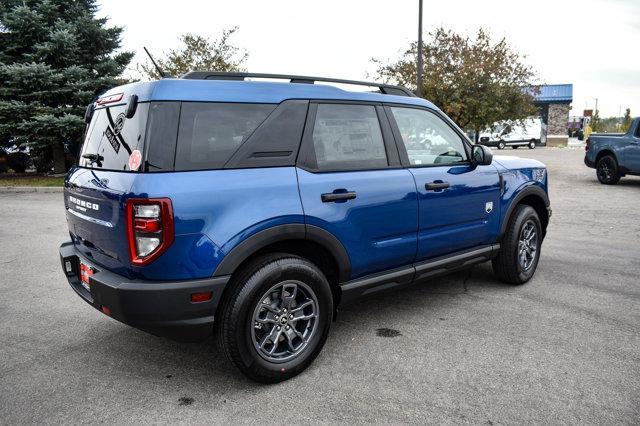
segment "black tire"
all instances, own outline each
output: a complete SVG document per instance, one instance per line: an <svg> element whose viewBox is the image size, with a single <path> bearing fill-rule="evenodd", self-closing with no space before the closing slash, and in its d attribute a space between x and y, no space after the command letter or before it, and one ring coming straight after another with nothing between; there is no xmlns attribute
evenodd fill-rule
<svg viewBox="0 0 640 426"><path fill-rule="evenodd" d="M530 280L534 274L540 257L542 238L542 228L540 220L535 210L531 207L527 205L518 205L511 216L507 229L503 238L500 250L497 257L492 260L493 271L498 278L507 283L514 285L518 285L523 284ZM519 254L520 244L525 228L530 229L529 224L535 229L536 240L535 241L535 252L532 257L530 265L528 266L522 264Z"/></svg>
<svg viewBox="0 0 640 426"><path fill-rule="evenodd" d="M499 141L498 145L497 146L498 149L500 150L504 149L506 145L504 141Z"/></svg>
<svg viewBox="0 0 640 426"><path fill-rule="evenodd" d="M288 379L298 374L307 368L319 354L327 338L333 313L332 293L328 282L323 274L315 265L303 258L288 254L276 253L260 257L246 266L233 278L229 289L226 293L217 317L216 330L218 343L228 359L236 365L242 373L253 380L264 383L277 383ZM298 283L301 292L312 294L314 298L313 310L317 309L315 328L310 333L299 353L292 358L273 361L268 359L254 343L257 333L253 328L258 328L266 335L271 334L261 328L273 330L277 326L280 331L280 323L259 325L254 315L259 312L267 312L262 306L264 295L274 295L269 291L282 283ZM264 339L274 348L288 345L284 329L281 334L276 331L278 343L268 339ZM291 329L295 329L298 324L292 322ZM275 296L272 300L277 304Z"/></svg>
<svg viewBox="0 0 640 426"><path fill-rule="evenodd" d="M528 148L531 149L535 149L536 147L536 142L535 140L531 140L528 145Z"/></svg>
<svg viewBox="0 0 640 426"><path fill-rule="evenodd" d="M615 157L611 155L604 155L597 161L596 166L596 173L598 180L603 184L612 185L618 183L621 177Z"/></svg>

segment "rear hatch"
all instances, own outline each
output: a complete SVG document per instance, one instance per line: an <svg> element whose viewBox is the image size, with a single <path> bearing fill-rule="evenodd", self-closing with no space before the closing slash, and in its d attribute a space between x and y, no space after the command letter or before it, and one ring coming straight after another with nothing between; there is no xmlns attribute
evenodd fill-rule
<svg viewBox="0 0 640 426"><path fill-rule="evenodd" d="M136 103L135 114L126 113L127 105L136 100L123 94L98 101L89 125L79 160L79 166L70 171L65 181L64 198L68 226L73 242L82 255L90 261L118 273L128 276L129 252L125 216L125 204L142 160L149 103Z"/></svg>

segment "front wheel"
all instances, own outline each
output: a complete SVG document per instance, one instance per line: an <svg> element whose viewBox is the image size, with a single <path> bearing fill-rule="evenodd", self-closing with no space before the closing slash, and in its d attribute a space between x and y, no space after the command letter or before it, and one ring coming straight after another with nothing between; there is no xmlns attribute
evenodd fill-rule
<svg viewBox="0 0 640 426"><path fill-rule="evenodd" d="M500 141L497 146L499 150L501 150L505 148L505 146L506 146L504 141Z"/></svg>
<svg viewBox="0 0 640 426"><path fill-rule="evenodd" d="M326 278L315 265L303 258L286 254L270 254L262 257L250 264L232 281L229 296L224 300L218 326L218 342L226 355L248 378L265 383L276 383L290 378L300 373L312 363L323 347L329 331L333 310L332 292Z"/></svg>
<svg viewBox="0 0 640 426"><path fill-rule="evenodd" d="M620 175L616 159L611 155L605 155L598 160L596 164L596 172L598 180L603 184L612 185L617 183L620 179Z"/></svg>
<svg viewBox="0 0 640 426"><path fill-rule="evenodd" d="M505 282L515 285L525 284L535 273L540 255L542 239L542 226L536 211L529 205L518 205L512 215L505 234L497 257L493 259L492 264L495 275Z"/></svg>
<svg viewBox="0 0 640 426"><path fill-rule="evenodd" d="M535 140L531 140L528 145L529 149L534 149L536 148L536 144Z"/></svg>

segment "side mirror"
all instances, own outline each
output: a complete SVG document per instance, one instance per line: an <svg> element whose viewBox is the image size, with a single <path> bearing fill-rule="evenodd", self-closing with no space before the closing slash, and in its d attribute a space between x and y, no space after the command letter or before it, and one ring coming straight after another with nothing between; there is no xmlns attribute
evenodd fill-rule
<svg viewBox="0 0 640 426"><path fill-rule="evenodd" d="M128 119L132 118L135 114L137 108L138 100L138 96L136 95L131 95L127 103L125 113L125 117Z"/></svg>
<svg viewBox="0 0 640 426"><path fill-rule="evenodd" d="M474 165L489 165L492 163L492 159L493 155L491 150L487 147L482 145L472 145L472 158L471 160Z"/></svg>

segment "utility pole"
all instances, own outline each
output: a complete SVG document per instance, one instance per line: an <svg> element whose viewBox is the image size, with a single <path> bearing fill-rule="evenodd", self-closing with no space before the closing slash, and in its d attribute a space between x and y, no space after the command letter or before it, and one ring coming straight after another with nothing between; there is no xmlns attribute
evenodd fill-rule
<svg viewBox="0 0 640 426"><path fill-rule="evenodd" d="M422 97L422 83L423 61L422 52L423 48L422 43L422 18L423 4L423 0L419 0L419 11L418 34L417 62L417 85L416 94L418 97Z"/></svg>

